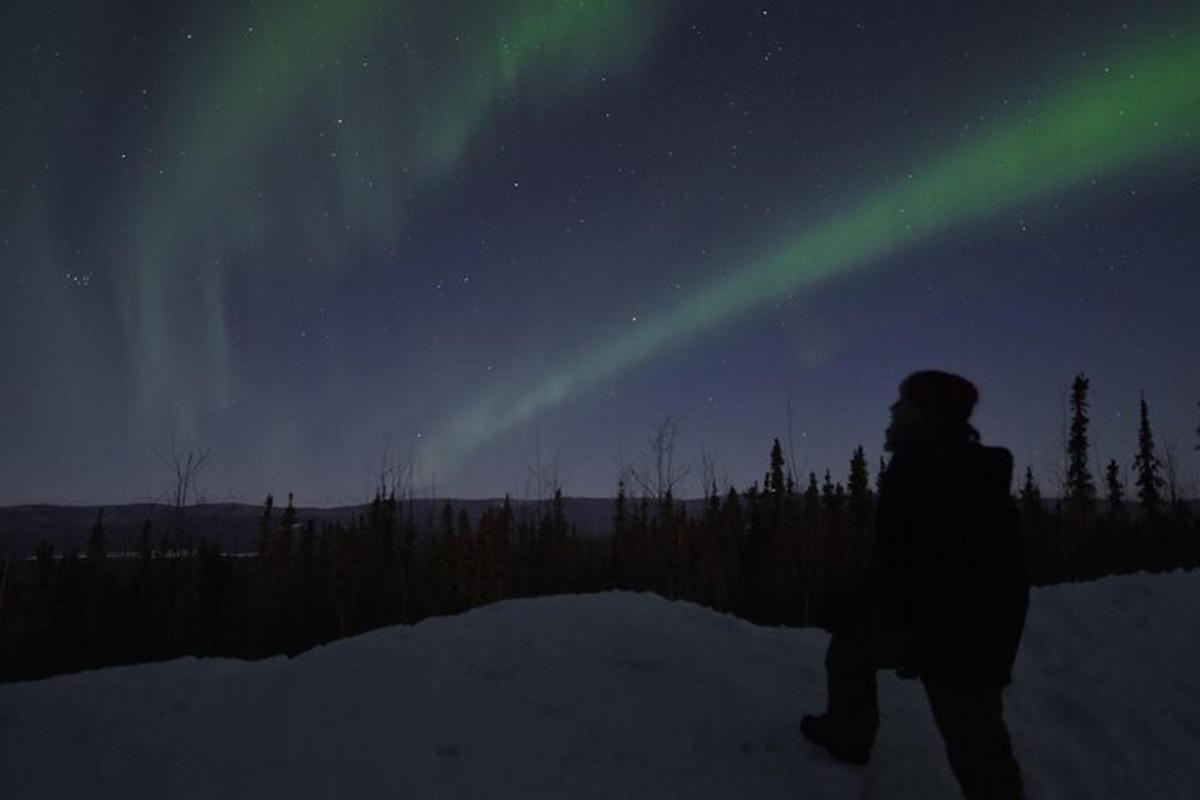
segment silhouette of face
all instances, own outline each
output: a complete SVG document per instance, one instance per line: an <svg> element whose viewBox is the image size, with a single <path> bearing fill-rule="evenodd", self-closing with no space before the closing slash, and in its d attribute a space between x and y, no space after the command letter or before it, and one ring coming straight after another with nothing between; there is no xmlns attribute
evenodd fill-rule
<svg viewBox="0 0 1200 800"><path fill-rule="evenodd" d="M895 452L905 446L912 439L913 434L924 415L919 408L902 397L890 406L891 420L885 432L884 451L889 452Z"/></svg>

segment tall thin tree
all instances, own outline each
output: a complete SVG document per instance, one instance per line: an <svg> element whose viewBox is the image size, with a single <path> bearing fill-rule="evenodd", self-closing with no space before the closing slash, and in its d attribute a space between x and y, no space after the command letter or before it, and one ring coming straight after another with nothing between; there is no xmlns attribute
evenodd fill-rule
<svg viewBox="0 0 1200 800"><path fill-rule="evenodd" d="M1070 403L1072 417L1067 447L1068 466L1067 471L1067 499L1076 509L1089 510L1095 498L1095 488L1088 464L1088 453L1089 447L1087 431L1089 425L1087 396L1089 385L1088 379L1081 373L1075 377L1072 385Z"/></svg>
<svg viewBox="0 0 1200 800"><path fill-rule="evenodd" d="M1031 466L1027 466L1023 485L1019 493L1019 498L1022 510L1029 514L1038 513L1041 511L1042 501L1040 488L1034 477Z"/></svg>
<svg viewBox="0 0 1200 800"><path fill-rule="evenodd" d="M850 468L847 486L847 502L851 524L857 531L865 528L869 520L871 504L869 476L864 448L860 445L854 450L850 463Z"/></svg>
<svg viewBox="0 0 1200 800"><path fill-rule="evenodd" d="M1124 487L1120 478L1119 467L1115 459L1111 459L1107 466L1105 476L1109 516L1115 519L1122 516L1124 511Z"/></svg>
<svg viewBox="0 0 1200 800"><path fill-rule="evenodd" d="M1162 465L1156 454L1153 436L1148 417L1148 408L1143 392L1140 398L1139 428L1138 437L1138 450L1133 463L1141 508L1147 516L1156 516L1162 512L1162 492L1164 481L1160 473Z"/></svg>
<svg viewBox="0 0 1200 800"><path fill-rule="evenodd" d="M787 486L785 479L784 467L785 461L779 439L775 437L770 455L770 468L765 478L766 492L777 496L785 493Z"/></svg>

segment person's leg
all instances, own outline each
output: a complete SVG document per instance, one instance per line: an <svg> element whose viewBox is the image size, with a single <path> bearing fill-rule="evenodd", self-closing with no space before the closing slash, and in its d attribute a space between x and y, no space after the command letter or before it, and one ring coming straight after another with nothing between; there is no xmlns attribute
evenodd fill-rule
<svg viewBox="0 0 1200 800"><path fill-rule="evenodd" d="M877 668L874 659L867 626L859 626L844 633L835 634L831 639L825 661L827 675L828 715L836 720L848 739L869 749L873 743L879 724L876 676Z"/></svg>
<svg viewBox="0 0 1200 800"><path fill-rule="evenodd" d="M866 762L879 726L875 660L872 651L870 629L864 624L835 633L831 639L825 660L827 679L827 710L824 715L804 717L800 728L808 738L825 747L838 759L857 763Z"/></svg>
<svg viewBox="0 0 1200 800"><path fill-rule="evenodd" d="M922 681L930 702L935 722L943 738L950 765L967 800L992 799L1016 800L1024 796L1019 766L1013 754L1008 730L1003 718L1001 688L975 682L926 680Z"/></svg>

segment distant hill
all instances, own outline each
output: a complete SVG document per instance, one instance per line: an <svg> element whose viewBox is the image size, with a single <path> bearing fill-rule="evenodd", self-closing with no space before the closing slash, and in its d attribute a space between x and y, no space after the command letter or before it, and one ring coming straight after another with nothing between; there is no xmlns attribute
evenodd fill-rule
<svg viewBox="0 0 1200 800"><path fill-rule="evenodd" d="M101 506L35 505L0 507L0 557L19 558L31 556L42 540L54 547L56 553L83 548ZM226 552L244 552L254 550L258 521L263 511L262 504L219 503L189 506L186 511L187 529L197 540L217 542ZM136 550L144 520L150 519L158 533L170 530L173 508L164 504L145 503L104 506L104 521L109 551ZM568 498L565 502L567 518L580 536L595 537L610 535L613 509L613 498ZM312 519L320 528L322 523L349 522L367 511L368 504L327 508L297 507L298 518L302 523ZM410 501L419 536L425 536L440 525L441 511L447 499L416 499ZM456 520L460 510L466 510L473 529L484 510L501 506L503 499L465 500L450 499ZM539 501L513 500L518 517L538 514ZM277 504L275 517L281 512Z"/></svg>
<svg viewBox="0 0 1200 800"><path fill-rule="evenodd" d="M39 505L0 506L0 558L20 558L32 556L40 542L45 541L59 554L73 549L82 550L101 506ZM187 508L187 530L199 541L217 542L227 552L249 552L255 548L258 521L263 511L262 504L218 503L193 505ZM144 520L150 519L159 533L170 530L173 509L169 505L145 503L104 506L104 520L109 551L136 550ZM601 537L611 535L614 498L566 498L565 505L567 518L581 537ZM297 507L298 518L302 523L312 519L320 528L322 523L350 522L367 511L369 504L330 507ZM415 499L411 501L419 538L439 529L444 499ZM466 509L473 529L483 511L501 506L503 499L494 498L478 500L450 499L456 520L460 510ZM539 501L513 500L518 519L525 515L534 516L538 513ZM681 501L690 514L701 513L704 500L694 499ZM1052 512L1059 499L1048 498L1043 501L1047 510ZM1194 517L1200 517L1200 501L1189 502ZM1135 520L1139 513L1135 503L1128 503L1129 513Z"/></svg>

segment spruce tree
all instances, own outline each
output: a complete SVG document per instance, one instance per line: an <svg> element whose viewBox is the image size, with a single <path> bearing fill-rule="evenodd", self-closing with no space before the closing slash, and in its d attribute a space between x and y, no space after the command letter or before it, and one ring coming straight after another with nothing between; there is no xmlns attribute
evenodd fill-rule
<svg viewBox="0 0 1200 800"><path fill-rule="evenodd" d="M453 555L455 546L454 511L451 503L448 499L442 506L441 514L440 533L429 541L423 572L426 607L434 614L448 614L457 611L455 596L457 589Z"/></svg>
<svg viewBox="0 0 1200 800"><path fill-rule="evenodd" d="M1111 459L1107 466L1105 476L1107 492L1108 511L1111 517L1117 518L1123 515L1124 509L1124 488L1119 476L1119 467L1115 459Z"/></svg>
<svg viewBox="0 0 1200 800"><path fill-rule="evenodd" d="M1087 394L1089 386L1089 380L1081 372L1073 381L1070 400L1072 418L1067 448L1068 461L1067 482L1067 498L1077 509L1090 509L1095 496L1095 489L1088 465L1088 445L1087 430L1089 423Z"/></svg>
<svg viewBox="0 0 1200 800"><path fill-rule="evenodd" d="M90 565L97 565L103 562L107 557L105 526L103 520L104 509L100 508L87 542L86 548L87 558Z"/></svg>
<svg viewBox="0 0 1200 800"><path fill-rule="evenodd" d="M252 591L255 601L252 606L256 616L252 627L254 631L253 638L256 643L255 655L264 655L270 652L270 643L275 635L277 624L274 613L277 606L277 599L271 573L271 550L273 543L272 530L273 494L268 494L264 502L263 511L258 520L256 543L256 555L253 564L253 577L254 585Z"/></svg>
<svg viewBox="0 0 1200 800"><path fill-rule="evenodd" d="M1042 501L1040 489L1035 480L1031 467L1027 466L1024 483L1019 493L1019 498L1022 512L1028 516L1040 513L1042 509Z"/></svg>
<svg viewBox="0 0 1200 800"><path fill-rule="evenodd" d="M46 540L41 539L35 551L35 572L39 589L47 592L56 570L56 561L54 549Z"/></svg>
<svg viewBox="0 0 1200 800"><path fill-rule="evenodd" d="M287 504L280 518L278 533L274 543L274 554L279 563L279 566L285 574L290 567L290 560L292 555L293 533L298 521L298 515L293 502L293 494L289 492ZM377 497L373 509L380 499Z"/></svg>
<svg viewBox="0 0 1200 800"><path fill-rule="evenodd" d="M810 471L807 486L803 494L802 507L802 517L806 533L808 556L815 550L821 550L823 546L822 541L824 532L821 511L821 498L820 491L815 473Z"/></svg>
<svg viewBox="0 0 1200 800"><path fill-rule="evenodd" d="M734 487L730 485L721 512L721 522L717 529L718 547L728 586L729 601L733 610L740 614L746 613L746 566L742 558L741 537L743 522L740 495Z"/></svg>
<svg viewBox="0 0 1200 800"><path fill-rule="evenodd" d="M148 564L153 556L153 528L151 518L146 518L143 522L141 530L139 545L139 557L143 564Z"/></svg>
<svg viewBox="0 0 1200 800"><path fill-rule="evenodd" d="M824 511L832 512L836 509L837 501L835 498L835 488L830 471L826 469L821 488L822 505Z"/></svg>
<svg viewBox="0 0 1200 800"><path fill-rule="evenodd" d="M1162 511L1162 492L1164 481L1160 474L1161 464L1155 453L1153 437L1148 417L1148 407L1143 393L1140 398L1140 414L1138 438L1138 451L1133 463L1141 508L1148 517L1157 517Z"/></svg>
<svg viewBox="0 0 1200 800"><path fill-rule="evenodd" d="M98 513L86 545L86 566L83 577L85 634L88 640L89 657L92 663L104 663L108 656L110 643L107 636L108 622L107 592L105 570L107 555L105 527L102 507Z"/></svg>
<svg viewBox="0 0 1200 800"><path fill-rule="evenodd" d="M264 509L258 524L256 549L259 565L263 567L271 541L271 518L273 507L273 495L269 493L264 501Z"/></svg>
<svg viewBox="0 0 1200 800"><path fill-rule="evenodd" d="M1031 467L1027 466L1023 483L1018 493L1018 497L1022 524L1022 535L1028 554L1028 562L1031 568L1031 578L1036 582L1044 582L1052 575L1057 575L1057 556L1051 554L1058 549L1052 546L1048 540L1046 519L1041 491Z"/></svg>
<svg viewBox="0 0 1200 800"><path fill-rule="evenodd" d="M767 493L775 495L783 494L786 490L784 471L784 460L779 439L775 437L770 455L770 470L765 481Z"/></svg>
<svg viewBox="0 0 1200 800"><path fill-rule="evenodd" d="M869 519L870 511L870 493L868 469L863 447L859 445L854 451L850 463L850 469L847 486L848 508L851 524L854 529L860 530L865 528Z"/></svg>
<svg viewBox="0 0 1200 800"><path fill-rule="evenodd" d="M462 610L470 606L470 581L472 533L470 519L465 508L459 510L456 535L452 552L455 575L455 602L457 610Z"/></svg>
<svg viewBox="0 0 1200 800"><path fill-rule="evenodd" d="M320 634L317 620L321 602L319 563L317 559L317 537L315 523L310 518L303 526L300 540L297 547L297 558L299 573L301 618L297 622L298 639L292 644L294 648L301 649L318 644Z"/></svg>
<svg viewBox="0 0 1200 800"><path fill-rule="evenodd" d="M819 512L820 491L815 473L811 471L810 472L807 488L804 493L804 502L805 514L815 522L817 516Z"/></svg>

